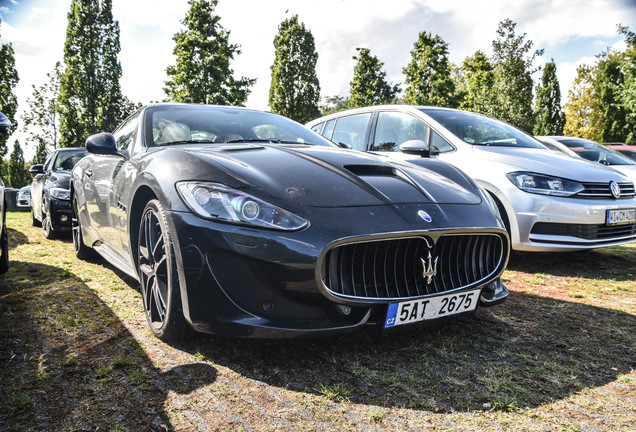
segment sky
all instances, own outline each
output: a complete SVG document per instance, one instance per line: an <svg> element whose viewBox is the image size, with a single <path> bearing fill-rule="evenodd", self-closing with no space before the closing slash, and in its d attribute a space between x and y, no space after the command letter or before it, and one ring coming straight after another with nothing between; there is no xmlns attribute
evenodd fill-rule
<svg viewBox="0 0 636 432"><path fill-rule="evenodd" d="M450 61L459 64L478 49L490 56L499 21L509 18L517 23L516 32L533 42L533 49L545 49L543 56L537 59L537 66L554 58L562 94L562 103L567 102L567 92L576 74L577 65L595 63L597 55L609 48L624 49L623 37L617 33L617 23L636 31L636 0L234 0L219 0L216 12L221 18L220 23L230 34L230 42L242 48L231 64L236 76L258 79L245 106L268 111L268 98L274 54L273 41L281 21L296 14L313 34L318 54L317 72L322 96L347 96L355 62L356 47L367 48L382 61L389 80L395 84L404 82L402 70L410 60L410 52L420 32L425 31L441 36L448 45ZM123 71L121 83L123 93L134 102L147 103L164 99L165 68L175 63L173 35L183 28L181 22L188 9L187 0L112 0L114 20L119 20L121 49L119 57ZM16 90L20 112L28 107L26 100L33 93L32 85L40 86L46 82L46 74L52 71L56 61L62 61L70 0L0 0L0 42L13 44L20 81ZM24 142L24 135L18 131L9 142L11 149L14 138L20 139L28 161L34 150Z"/></svg>

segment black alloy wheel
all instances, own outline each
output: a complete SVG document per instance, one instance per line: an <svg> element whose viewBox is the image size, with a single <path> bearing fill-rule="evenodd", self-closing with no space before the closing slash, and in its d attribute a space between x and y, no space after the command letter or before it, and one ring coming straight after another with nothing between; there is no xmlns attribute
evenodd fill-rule
<svg viewBox="0 0 636 432"><path fill-rule="evenodd" d="M93 256L93 249L89 247L84 244L81 230L81 226L78 214L79 214L77 201L76 197L73 197L72 202L71 212L72 232L72 238L74 251L77 258L83 260L87 260Z"/></svg>
<svg viewBox="0 0 636 432"><path fill-rule="evenodd" d="M154 334L161 339L172 339L178 336L183 336L188 331L182 311L175 257L170 233L163 208L158 200L152 200L146 205L141 219L138 240L138 270L141 292L147 321Z"/></svg>
<svg viewBox="0 0 636 432"><path fill-rule="evenodd" d="M56 234L52 227L51 221L49 216L48 215L44 215L42 222L43 233L45 238L50 239L54 239L56 238Z"/></svg>

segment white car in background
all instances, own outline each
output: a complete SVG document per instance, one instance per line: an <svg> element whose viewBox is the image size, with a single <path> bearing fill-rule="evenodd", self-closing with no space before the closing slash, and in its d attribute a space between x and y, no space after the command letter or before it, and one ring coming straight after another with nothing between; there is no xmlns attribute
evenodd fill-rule
<svg viewBox="0 0 636 432"><path fill-rule="evenodd" d="M535 138L546 146L555 145L563 146L576 155L581 158L613 168L622 173L636 183L636 161L621 153L597 142L581 138L560 136L536 136Z"/></svg>
<svg viewBox="0 0 636 432"><path fill-rule="evenodd" d="M31 195L30 191L31 187L30 186L26 186L21 188L18 192L16 202L16 206L19 208L30 208L31 206Z"/></svg>
<svg viewBox="0 0 636 432"><path fill-rule="evenodd" d="M306 126L335 142L344 144L354 149L369 152L410 163L426 166L429 157L445 161L461 169L477 181L493 198L510 233L513 249L520 251L574 251L636 242L636 202L634 181L612 169L550 150L530 135L504 122L485 116L465 111L445 108L390 105L362 108L340 112L311 121Z"/></svg>

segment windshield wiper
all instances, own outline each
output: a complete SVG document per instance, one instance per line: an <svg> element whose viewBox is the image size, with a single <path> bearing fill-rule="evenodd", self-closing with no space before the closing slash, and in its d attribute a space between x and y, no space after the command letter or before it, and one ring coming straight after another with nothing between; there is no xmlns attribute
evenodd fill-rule
<svg viewBox="0 0 636 432"><path fill-rule="evenodd" d="M183 140L179 141L174 141L163 143L156 144L160 146L169 145L192 144L206 143L216 143L215 141L209 140Z"/></svg>
<svg viewBox="0 0 636 432"><path fill-rule="evenodd" d="M233 140L226 141L226 143L259 143L282 144L298 144L307 145L308 143L301 142L288 140L272 139L235 139Z"/></svg>

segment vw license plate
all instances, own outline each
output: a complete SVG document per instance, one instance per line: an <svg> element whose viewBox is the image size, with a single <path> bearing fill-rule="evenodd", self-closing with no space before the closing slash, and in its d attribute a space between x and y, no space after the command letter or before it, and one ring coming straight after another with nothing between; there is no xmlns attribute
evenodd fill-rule
<svg viewBox="0 0 636 432"><path fill-rule="evenodd" d="M636 209L619 209L615 210L607 210L606 223L608 225L615 225L632 223L636 223Z"/></svg>
<svg viewBox="0 0 636 432"><path fill-rule="evenodd" d="M478 302L480 290L476 290L463 292L397 303L390 304L388 309L387 316L385 323L385 328L443 317L475 310Z"/></svg>

